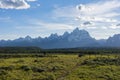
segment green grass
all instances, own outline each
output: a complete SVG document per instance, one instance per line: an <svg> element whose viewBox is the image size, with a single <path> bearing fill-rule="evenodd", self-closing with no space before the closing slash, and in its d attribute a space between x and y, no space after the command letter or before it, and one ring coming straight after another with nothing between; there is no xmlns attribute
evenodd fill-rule
<svg viewBox="0 0 120 80"><path fill-rule="evenodd" d="M57 54L57 55L42 57L32 57L32 56L17 58L19 57L9 58L1 58L0 61L0 80L120 80L120 59L119 55L99 55L85 55L81 57L78 57L78 55L67 55Z"/></svg>

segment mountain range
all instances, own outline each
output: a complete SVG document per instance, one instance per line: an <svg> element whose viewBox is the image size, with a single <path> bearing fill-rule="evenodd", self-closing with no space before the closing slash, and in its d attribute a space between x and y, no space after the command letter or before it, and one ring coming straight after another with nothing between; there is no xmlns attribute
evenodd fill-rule
<svg viewBox="0 0 120 80"><path fill-rule="evenodd" d="M52 33L49 37L41 38L42 37L34 38L29 37L31 36L27 36L24 38L20 38L13 40L1 40L0 42L0 46L3 47L9 46L10 47L14 47L18 46L19 47L23 47L34 46L46 49L61 48L71 48L86 47L120 47L120 34L115 34L114 36L110 37L107 39L95 40L97 39L92 38L86 30L80 30L78 28L74 29L71 33L66 32L62 35L59 36L57 33L53 34Z"/></svg>

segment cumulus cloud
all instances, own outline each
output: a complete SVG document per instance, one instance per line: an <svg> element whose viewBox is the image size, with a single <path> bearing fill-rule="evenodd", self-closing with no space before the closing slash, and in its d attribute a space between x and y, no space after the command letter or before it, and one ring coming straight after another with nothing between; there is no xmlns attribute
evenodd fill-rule
<svg viewBox="0 0 120 80"><path fill-rule="evenodd" d="M107 27L103 26L101 26L101 29L109 29Z"/></svg>
<svg viewBox="0 0 120 80"><path fill-rule="evenodd" d="M115 26L115 24L111 24L110 28L113 29L120 29L120 24L116 24Z"/></svg>
<svg viewBox="0 0 120 80"><path fill-rule="evenodd" d="M78 9L79 11L86 12L94 10L94 8L87 6L86 6L82 4L78 5L77 4L76 9Z"/></svg>
<svg viewBox="0 0 120 80"><path fill-rule="evenodd" d="M109 14L115 10L115 9L120 8L120 4L119 0L113 0L109 1L104 1L96 3L91 3L83 5L82 4L78 5L77 9L80 10L78 11L86 15L97 16L99 15L100 16L103 14ZM111 17L111 15L108 16Z"/></svg>
<svg viewBox="0 0 120 80"><path fill-rule="evenodd" d="M119 23L115 26L120 26L120 23Z"/></svg>
<svg viewBox="0 0 120 80"><path fill-rule="evenodd" d="M84 21L88 21L99 22L117 22L117 20L115 19L107 18L99 17L95 16L97 17L87 16L78 16L76 20Z"/></svg>
<svg viewBox="0 0 120 80"><path fill-rule="evenodd" d="M95 16L100 17L108 17L106 18L111 17L119 16L120 15L119 12L116 12L114 11L120 8L120 4L119 0L109 0L111 1L107 0L109 1L99 1L96 3L81 4L80 4L76 6L72 6L58 7L53 11L53 14L58 17L74 17L75 15L78 16L86 16L97 17Z"/></svg>
<svg viewBox="0 0 120 80"><path fill-rule="evenodd" d="M110 26L110 24L115 24L119 22L118 16L119 17L120 15L119 8L120 10L120 1L118 0L99 0L98 2L94 3L79 4L75 6L70 6L60 7L56 8L53 12L53 16L57 18L68 18L69 21L72 18L74 18L76 22L78 22L81 27L81 25L84 26L82 25L87 26L82 23L88 22L92 22L95 24L90 26L90 24L89 23L90 28L91 26L93 27L97 26L97 28L101 27L103 27L102 28L103 29L110 28L108 27L104 27L101 26Z"/></svg>
<svg viewBox="0 0 120 80"><path fill-rule="evenodd" d="M83 21L83 25L82 23L81 26L91 26L96 25L92 22L88 21L84 22Z"/></svg>
<svg viewBox="0 0 120 80"><path fill-rule="evenodd" d="M89 29L96 29L97 27L93 25L96 25L92 22L88 21L81 23L79 27L79 28L84 29L84 28Z"/></svg>
<svg viewBox="0 0 120 80"><path fill-rule="evenodd" d="M85 25L91 25L92 23L88 21L83 23Z"/></svg>
<svg viewBox="0 0 120 80"><path fill-rule="evenodd" d="M108 1L95 3L87 4L85 5L81 4L77 6L77 8L79 15L79 19L83 19L85 17L89 20L96 21L98 21L103 22L101 21L106 22L117 22L117 20L113 19L115 17L120 15L117 11L116 13L115 10L118 10L116 9L120 8L120 2L117 0L111 0L113 1Z"/></svg>
<svg viewBox="0 0 120 80"><path fill-rule="evenodd" d="M24 0L0 0L0 8L5 9L25 9L30 8L30 5ZM32 0L27 0L30 1L34 1Z"/></svg>
<svg viewBox="0 0 120 80"><path fill-rule="evenodd" d="M97 27L93 26L85 26L81 24L82 25L78 28L83 29L97 29Z"/></svg>

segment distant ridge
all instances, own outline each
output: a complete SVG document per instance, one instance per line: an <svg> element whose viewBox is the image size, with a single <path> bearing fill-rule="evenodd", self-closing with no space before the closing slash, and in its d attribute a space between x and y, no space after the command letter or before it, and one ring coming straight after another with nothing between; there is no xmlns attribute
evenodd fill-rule
<svg viewBox="0 0 120 80"><path fill-rule="evenodd" d="M120 47L120 34L116 34L112 37L109 37L106 41L105 39L99 40L95 40L97 39L92 38L86 30L80 30L78 28L74 29L71 33L69 33L66 31L63 35L59 36L57 33L53 34L52 33L49 37L41 38L42 37L34 38L29 37L31 36L27 36L24 38L20 38L13 40L1 40L0 42L0 46L3 47L8 46L12 47L16 46L23 47L30 46L34 46L46 49L61 48L70 48L85 47Z"/></svg>

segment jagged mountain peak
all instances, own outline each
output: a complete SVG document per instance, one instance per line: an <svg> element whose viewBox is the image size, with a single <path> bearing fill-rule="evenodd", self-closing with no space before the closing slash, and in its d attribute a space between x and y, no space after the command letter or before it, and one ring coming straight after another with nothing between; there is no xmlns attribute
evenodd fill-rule
<svg viewBox="0 0 120 80"><path fill-rule="evenodd" d="M58 34L56 32L55 34L52 34L48 37L58 37Z"/></svg>
<svg viewBox="0 0 120 80"><path fill-rule="evenodd" d="M120 34L117 34L113 35L113 36L108 38L108 40L113 39L115 39L120 40Z"/></svg>
<svg viewBox="0 0 120 80"><path fill-rule="evenodd" d="M81 35L85 34L89 35L89 33L85 30L84 29L80 30L78 29L80 28L76 28L73 30L74 31L70 33L73 34L80 34L78 35L82 34Z"/></svg>
<svg viewBox="0 0 120 80"><path fill-rule="evenodd" d="M24 39L28 40L32 39L28 34Z"/></svg>
<svg viewBox="0 0 120 80"><path fill-rule="evenodd" d="M78 27L74 29L73 32L79 32L79 28Z"/></svg>
<svg viewBox="0 0 120 80"><path fill-rule="evenodd" d="M68 35L70 33L66 31L66 33L65 31L63 35Z"/></svg>
<svg viewBox="0 0 120 80"><path fill-rule="evenodd" d="M113 35L113 36L108 38L107 40L107 44L106 42L107 46L114 47L120 47L120 34L117 34Z"/></svg>
<svg viewBox="0 0 120 80"><path fill-rule="evenodd" d="M22 41L29 41L33 39L32 37L31 39L31 37L27 35L27 36L23 38L24 37L21 37L17 39L13 40L17 42Z"/></svg>
<svg viewBox="0 0 120 80"><path fill-rule="evenodd" d="M52 34L47 38L50 39L57 39L59 37L57 33L53 34Z"/></svg>
<svg viewBox="0 0 120 80"><path fill-rule="evenodd" d="M57 33L53 34L53 33L49 36L58 36L58 34Z"/></svg>
<svg viewBox="0 0 120 80"><path fill-rule="evenodd" d="M41 39L43 38L39 36L38 38L37 36L37 39Z"/></svg>
<svg viewBox="0 0 120 80"><path fill-rule="evenodd" d="M29 36L27 36L23 38L22 37L14 40L8 41L9 40L5 41L1 40L0 42L0 46L36 46L38 47L50 49L51 48L68 48L83 47L93 47L97 46L98 47L103 46L101 47L106 46L116 46L114 47L119 46L120 48L120 34L117 34L111 37L110 37L106 40L96 40L90 36L88 32L85 30L81 30L78 28L76 28L70 33L66 31L63 35L59 36L57 33L53 34L52 34L48 37L42 38L40 37L36 38L32 38Z"/></svg>
<svg viewBox="0 0 120 80"><path fill-rule="evenodd" d="M80 41L84 39L91 39L91 37L87 31L85 30L79 30L79 28L77 28L73 30L73 33L72 31L68 39L70 41Z"/></svg>
<svg viewBox="0 0 120 80"><path fill-rule="evenodd" d="M63 37L65 37L69 36L69 32L65 31L67 32L63 32L65 33L61 36Z"/></svg>
<svg viewBox="0 0 120 80"><path fill-rule="evenodd" d="M120 37L120 34L116 34L112 37Z"/></svg>

